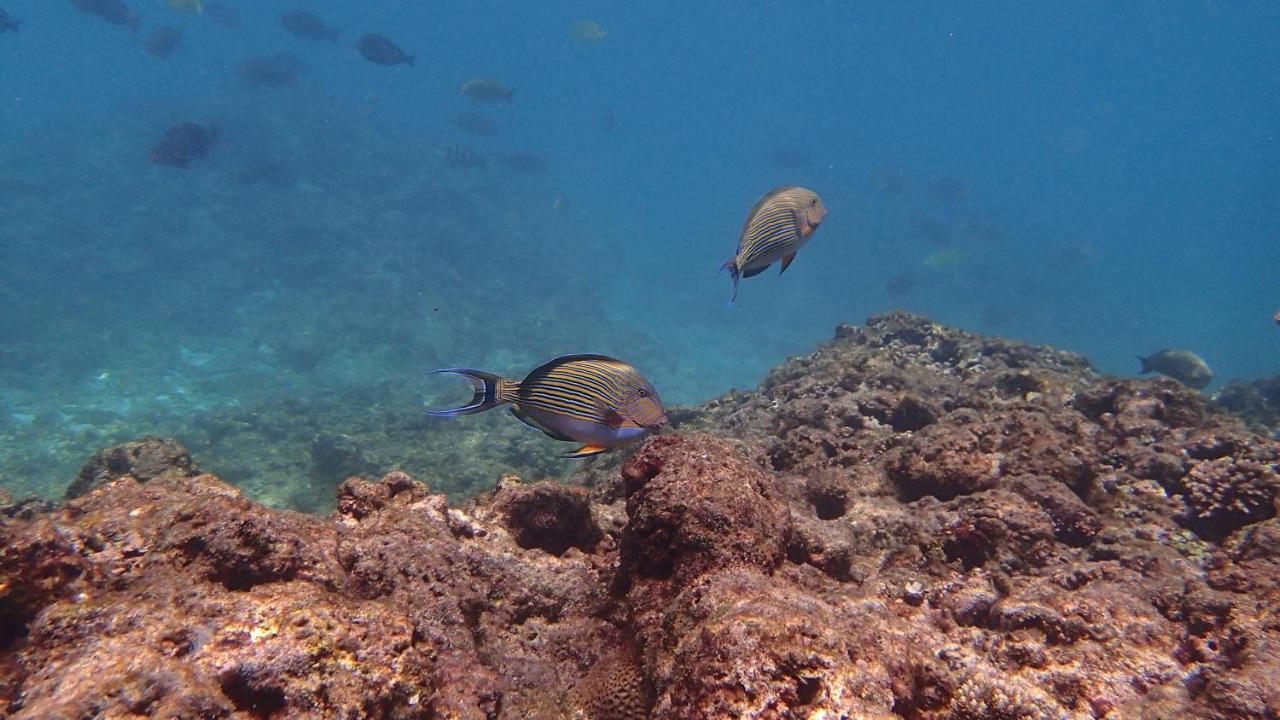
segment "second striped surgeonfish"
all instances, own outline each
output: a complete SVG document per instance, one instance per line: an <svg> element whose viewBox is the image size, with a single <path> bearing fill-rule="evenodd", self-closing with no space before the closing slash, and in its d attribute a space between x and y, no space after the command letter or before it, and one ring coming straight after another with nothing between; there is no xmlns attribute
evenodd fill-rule
<svg viewBox="0 0 1280 720"><path fill-rule="evenodd" d="M825 218L827 210L819 197L813 190L796 186L783 186L768 192L755 204L749 213L739 238L736 254L722 265L722 269L729 269L733 282L733 294L730 303L736 300L739 279L752 277L762 272L775 262L781 260L780 274L788 268L796 253L808 240Z"/></svg>
<svg viewBox="0 0 1280 720"><path fill-rule="evenodd" d="M558 357L536 368L520 381L502 378L494 374L466 368L448 368L434 372L467 377L474 387L474 396L468 404L448 410L427 410L427 414L438 417L453 417L478 413L506 403L517 419L555 439L583 443L582 447L562 455L567 458L588 457L640 439L666 423L667 417L659 395L648 380L630 364L604 355L576 354Z"/></svg>

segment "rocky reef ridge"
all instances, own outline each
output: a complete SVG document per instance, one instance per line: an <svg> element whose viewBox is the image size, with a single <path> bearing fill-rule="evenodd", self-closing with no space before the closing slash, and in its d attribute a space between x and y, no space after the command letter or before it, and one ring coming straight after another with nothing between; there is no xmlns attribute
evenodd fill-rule
<svg viewBox="0 0 1280 720"><path fill-rule="evenodd" d="M114 717L195 718L907 718L911 720L1081 718L1280 718L1280 446L1172 381L1103 379L1080 356L950 329L898 312L837 329L835 339L773 371L758 388L673 412L674 432L650 439L630 456L597 460L580 473L583 486L503 478L494 491L459 508L403 472L342 483L335 513L322 517L266 509L192 464L180 447L157 439L103 451L59 507L23 506L0 514L0 708L11 718Z"/></svg>

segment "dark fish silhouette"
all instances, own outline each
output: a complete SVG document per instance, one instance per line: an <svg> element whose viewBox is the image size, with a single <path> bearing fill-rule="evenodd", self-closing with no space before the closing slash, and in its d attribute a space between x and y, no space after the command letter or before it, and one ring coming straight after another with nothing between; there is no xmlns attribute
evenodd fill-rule
<svg viewBox="0 0 1280 720"><path fill-rule="evenodd" d="M1140 374L1145 374L1153 371L1174 379L1187 386L1198 390L1202 389L1212 381L1214 374L1206 362L1192 351L1181 349L1165 349L1147 357L1137 356L1141 363Z"/></svg>
<svg viewBox="0 0 1280 720"><path fill-rule="evenodd" d="M463 131L481 137L492 137L497 135L498 129L496 124L485 116L474 113L467 113L456 116L452 119L452 125Z"/></svg>
<svg viewBox="0 0 1280 720"><path fill-rule="evenodd" d="M522 422L557 440L582 442L583 446L562 456L568 458L588 457L642 439L668 421L660 396L651 384L634 366L608 356L581 354L556 358L536 368L520 381L505 379L493 374L466 368L448 368L435 372L466 377L475 389L472 401L460 407L446 410L427 410L428 414L437 417L455 417L482 412L509 403L513 415Z"/></svg>
<svg viewBox="0 0 1280 720"><path fill-rule="evenodd" d="M18 32L21 22L11 16L2 8L0 8L0 34L7 32Z"/></svg>
<svg viewBox="0 0 1280 720"><path fill-rule="evenodd" d="M509 153L501 156L500 160L503 165L510 169L523 174L530 175L540 174L546 171L549 162L543 157L532 153Z"/></svg>
<svg viewBox="0 0 1280 720"><path fill-rule="evenodd" d="M302 39L337 41L339 33L337 29L329 26L315 14L303 11L289 12L281 17L281 23L285 30Z"/></svg>
<svg viewBox="0 0 1280 720"><path fill-rule="evenodd" d="M473 169L482 168L487 165L487 161L478 153L470 148L457 144L453 144L437 150L436 154L440 155L450 167L465 169Z"/></svg>
<svg viewBox="0 0 1280 720"><path fill-rule="evenodd" d="M204 10L203 15L224 27L234 29L241 28L243 24L240 14L235 8L221 2L212 2L204 5Z"/></svg>
<svg viewBox="0 0 1280 720"><path fill-rule="evenodd" d="M393 42L384 36L370 33L363 36L357 44L357 49L364 58L372 63L389 66L404 64L413 65L415 61L414 57L407 54Z"/></svg>
<svg viewBox="0 0 1280 720"><path fill-rule="evenodd" d="M191 162L206 156L216 138L216 131L199 123L179 123L169 128L161 139L151 149L149 159L153 164L187 169Z"/></svg>
<svg viewBox="0 0 1280 720"><path fill-rule="evenodd" d="M514 90L508 88L496 79L483 77L473 79L461 86L460 91L474 102L479 103L509 103L513 101Z"/></svg>
<svg viewBox="0 0 1280 720"><path fill-rule="evenodd" d="M735 256L725 262L721 268L729 270L733 283L732 303L736 298L740 278L748 278L760 274L773 263L781 260L780 274L788 268L798 251L809 239L826 217L827 211L819 196L811 190L796 186L783 186L766 193L751 209L741 232Z"/></svg>
<svg viewBox="0 0 1280 720"><path fill-rule="evenodd" d="M289 87L296 87L298 75L304 67L294 56L282 53L250 58L242 62L238 67L237 72L242 81L251 87L268 87L272 88Z"/></svg>
<svg viewBox="0 0 1280 720"><path fill-rule="evenodd" d="M167 58L181 46L181 32L173 28L167 27L162 27L153 32L144 44L146 51L156 57Z"/></svg>
<svg viewBox="0 0 1280 720"><path fill-rule="evenodd" d="M137 30L140 20L122 0L72 0L73 5L83 13L96 15L108 23L115 25L126 26L135 31Z"/></svg>

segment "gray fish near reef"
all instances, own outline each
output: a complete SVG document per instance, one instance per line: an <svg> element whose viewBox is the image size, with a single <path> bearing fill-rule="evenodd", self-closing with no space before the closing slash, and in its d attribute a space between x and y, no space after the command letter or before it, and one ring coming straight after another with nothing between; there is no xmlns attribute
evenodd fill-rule
<svg viewBox="0 0 1280 720"><path fill-rule="evenodd" d="M494 78L474 78L462 85L460 89L461 93L476 103L509 103L513 101L514 90L508 88Z"/></svg>
<svg viewBox="0 0 1280 720"><path fill-rule="evenodd" d="M244 24L238 11L233 7L222 2L216 2L204 3L203 10L203 15L226 28L234 29L241 28Z"/></svg>
<svg viewBox="0 0 1280 720"><path fill-rule="evenodd" d="M197 123L185 122L170 127L150 152L149 158L153 164L188 169L190 163L207 155L216 138L216 131L206 126Z"/></svg>
<svg viewBox="0 0 1280 720"><path fill-rule="evenodd" d="M72 0L73 5L83 13L96 15L108 23L113 25L128 26L133 32L137 30L140 20L122 0Z"/></svg>
<svg viewBox="0 0 1280 720"><path fill-rule="evenodd" d="M522 422L557 440L582 442L583 446L562 456L569 458L587 457L639 440L666 423L667 417L659 395L650 382L634 367L617 359L601 355L577 354L556 358L538 367L521 381L508 380L493 374L466 368L448 368L435 372L466 377L473 384L474 394L470 402L460 407L446 410L427 410L428 414L437 417L455 417L482 412L509 403L513 415Z"/></svg>
<svg viewBox="0 0 1280 720"><path fill-rule="evenodd" d="M451 122L454 126L463 131L481 137L492 137L497 135L498 129L496 124L485 116L474 113L466 113L454 117Z"/></svg>
<svg viewBox="0 0 1280 720"><path fill-rule="evenodd" d="M288 87L296 87L298 75L303 68L301 62L291 55L280 53L270 55L250 58L239 64L237 73L243 82L251 87L269 87L273 88Z"/></svg>
<svg viewBox="0 0 1280 720"><path fill-rule="evenodd" d="M16 33L20 30L21 21L15 19L6 11L0 7L0 34L11 31Z"/></svg>
<svg viewBox="0 0 1280 720"><path fill-rule="evenodd" d="M181 32L171 27L162 27L153 32L143 46L149 54L159 58L167 58L181 46Z"/></svg>
<svg viewBox="0 0 1280 720"><path fill-rule="evenodd" d="M1140 373L1145 374L1153 371L1174 379L1183 384L1198 390L1203 389L1212 381L1214 374L1206 362L1195 353L1184 349L1165 349L1147 357L1137 356L1142 365Z"/></svg>
<svg viewBox="0 0 1280 720"><path fill-rule="evenodd" d="M313 13L302 11L286 13L281 18L282 25L285 30L300 38L314 40L327 40L333 42L337 41L339 33L337 29L329 26L319 17Z"/></svg>
<svg viewBox="0 0 1280 720"><path fill-rule="evenodd" d="M722 270L729 270L733 283L732 303L736 298L740 278L748 278L759 274L781 259L780 274L788 268L800 248L805 244L825 218L827 211L819 196L811 190L796 186L783 186L768 192L751 208L740 235L736 254L722 265Z"/></svg>
<svg viewBox="0 0 1280 720"><path fill-rule="evenodd" d="M407 64L411 66L415 64L415 57L408 55L392 41L382 35L374 34L366 34L357 42L357 49L364 58L373 63L388 66Z"/></svg>

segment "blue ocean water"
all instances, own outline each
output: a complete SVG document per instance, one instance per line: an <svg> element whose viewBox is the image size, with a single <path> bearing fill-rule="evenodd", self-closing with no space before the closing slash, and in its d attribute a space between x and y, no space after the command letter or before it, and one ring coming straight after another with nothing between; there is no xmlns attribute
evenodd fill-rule
<svg viewBox="0 0 1280 720"><path fill-rule="evenodd" d="M388 418L420 418L423 400L446 405L462 391L426 375L437 366L470 366L518 376L552 355L588 351L617 355L642 368L670 404L689 404L756 383L770 367L830 336L832 326L899 306L971 330L1028 339L1087 354L1105 373L1135 374L1136 355L1179 346L1201 353L1222 381L1280 373L1277 278L1280 274L1280 5L1268 2L984 3L593 3L211 0L203 14L179 12L164 0L122 0L141 20L136 32L79 11L71 0L0 0L22 27L0 37L0 487L55 496L94 449L148 433L175 435L218 472L239 435L255 437L254 457L237 459L260 488L293 481L272 458L319 432L366 437ZM716 270L732 253L747 209L770 187L800 183L821 193L830 215L787 272L744 280L737 303L726 310L731 281ZM217 128L211 152L185 170L148 163L148 152L170 126L186 121ZM248 87L237 71L244 60L282 52L302 67L294 87ZM354 46L364 32L381 32L417 58L412 67L368 63ZM280 15L308 9L341 31L337 42L304 40L283 31ZM516 91L512 104L476 105L458 90L473 77L493 77ZM182 46L167 60L147 54L142 43L162 25L182 31ZM455 118L474 112L497 126L491 138L460 130ZM546 171L509 169L501 159L516 152L545 158ZM455 167L446 160L457 145L486 160L484 168ZM402 437L453 443L411 422ZM217 3L240 15L238 28L218 21ZM574 33L581 20L596 22L604 37ZM482 430L511 421L501 417L475 421Z"/></svg>

